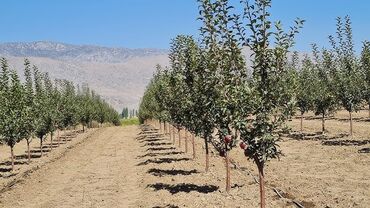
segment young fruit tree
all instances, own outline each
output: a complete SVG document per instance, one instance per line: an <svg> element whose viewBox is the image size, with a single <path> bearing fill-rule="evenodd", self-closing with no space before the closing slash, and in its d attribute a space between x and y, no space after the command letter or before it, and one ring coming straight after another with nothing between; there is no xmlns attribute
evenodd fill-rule
<svg viewBox="0 0 370 208"><path fill-rule="evenodd" d="M364 99L367 104L368 108L368 113L369 113L368 117L370 118L370 43L369 41L365 41L363 45L363 47L361 55L361 69L364 79L364 86L363 95Z"/></svg>
<svg viewBox="0 0 370 208"><path fill-rule="evenodd" d="M50 101L51 99L48 95L48 90L52 90L45 81L44 79L45 75L39 72L36 66L35 65L33 69L34 71L35 94L35 111L37 115L35 134L40 140L40 154L41 158L43 155L43 142L46 138L46 135L52 131L53 127L52 112L50 112L51 105L52 105Z"/></svg>
<svg viewBox="0 0 370 208"><path fill-rule="evenodd" d="M313 69L312 74L314 78L312 85L313 89L313 108L315 115L321 115L322 125L322 134L325 135L325 117L336 111L338 104L336 97L336 91L333 76L333 63L332 65L333 58L329 52L325 49L320 52L317 45L313 44L313 51L314 65Z"/></svg>
<svg viewBox="0 0 370 208"><path fill-rule="evenodd" d="M1 134L5 143L10 147L11 151L11 160L12 170L14 170L14 146L23 139L30 137L31 133L28 131L29 121L28 116L31 110L27 105L27 99L24 87L21 83L17 74L14 70L9 73L10 79L8 83L2 83L8 85L3 92L1 98L2 108L0 118ZM3 68L3 77L5 71ZM3 67L7 67L5 64Z"/></svg>
<svg viewBox="0 0 370 208"><path fill-rule="evenodd" d="M303 129L303 119L304 113L306 113L310 110L312 109L313 103L313 94L312 83L314 82L314 78L312 75L313 64L311 60L308 56L305 56L303 60L302 61L302 66L300 70L298 70L298 87L296 93L297 104L300 114L300 130L302 133Z"/></svg>
<svg viewBox="0 0 370 208"><path fill-rule="evenodd" d="M351 22L349 16L345 16L344 21L339 16L337 19L337 35L336 40L333 36L329 36L330 42L332 46L332 50L330 51L334 60L331 62L334 66L331 68L334 69L334 82L336 95L341 104L344 109L348 111L349 115L350 125L350 135L353 136L353 128L352 113L359 110L362 103L363 99L362 93L364 88L362 79L363 77L360 68L360 64L355 54L353 41L352 37L352 33Z"/></svg>
<svg viewBox="0 0 370 208"><path fill-rule="evenodd" d="M291 92L289 88L283 88L277 87L284 84L287 71L286 69L287 53L289 49L294 43L294 39L304 21L299 19L296 20L294 25L289 32L284 32L280 20L273 25L270 20L270 14L268 10L271 6L271 0L259 0L249 1L242 1L245 6L243 15L237 19L236 27L241 40L245 46L251 49L253 58L251 66L253 70L251 84L252 95L256 97L252 101L253 110L252 108L249 116L240 121L245 125L239 125L240 137L244 143L244 153L246 157L253 160L256 164L258 168L261 200L260 202L261 208L265 207L265 178L264 168L269 159L280 157L281 152L277 143L280 137L279 131L283 123L290 117L294 110L295 104L295 96ZM274 46L269 42L274 39ZM242 27L243 23L246 25L246 29ZM271 28L275 26L275 31Z"/></svg>
<svg viewBox="0 0 370 208"><path fill-rule="evenodd" d="M35 107L35 97L33 86L32 74L31 69L31 65L28 59L25 59L24 63L25 69L24 67L25 85L24 83L25 88L26 104L27 108L29 108L28 113L26 116L27 122L25 123L29 124L25 127L25 131L27 131L29 136L25 138L25 139L27 143L27 151L28 163L30 163L31 157L30 148L30 144L32 140L36 125L35 120L36 120Z"/></svg>
<svg viewBox="0 0 370 208"><path fill-rule="evenodd" d="M230 166L229 151L236 145L235 116L237 109L234 100L237 96L240 84L247 79L246 66L242 52L242 48L238 41L233 33L234 31L233 23L234 17L231 12L233 8L228 1L224 0L211 1L203 0L200 6L200 13L201 17L199 19L203 21L203 25L201 29L202 47L209 58L205 60L205 70L211 71L213 76L208 76L211 84L210 88L213 88L214 94L209 94L209 98L213 101L210 109L214 126L217 131L217 137L211 137L211 142L215 148L225 160L226 174L226 191L229 192L231 188L230 175Z"/></svg>

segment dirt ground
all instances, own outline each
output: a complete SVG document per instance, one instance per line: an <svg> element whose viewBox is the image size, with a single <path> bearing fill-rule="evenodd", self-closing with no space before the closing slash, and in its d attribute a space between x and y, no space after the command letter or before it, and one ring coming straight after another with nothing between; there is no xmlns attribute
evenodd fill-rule
<svg viewBox="0 0 370 208"><path fill-rule="evenodd" d="M181 147L172 143L169 138L149 129L145 132L138 126L127 126L96 129L80 135L42 158L35 158L30 165L18 164L14 175L5 175L0 177L0 181L3 189L0 193L0 207L39 207L43 208L60 207L226 207L237 207L256 208L259 203L259 187L253 178L257 176L256 165L244 157L240 149L236 148L231 151L231 157L234 162L231 171L231 180L232 188L230 194L225 193L225 171L223 158L218 156L213 150L210 159L210 170L207 174L204 170L204 145L202 139L196 138L196 159L192 158L191 142L189 141L189 150L186 154L183 141ZM299 136L297 132L287 136L279 143L284 154L279 160L271 160L266 168L267 192L267 207L297 207L292 201L298 202L308 208L312 207L343 208L357 207L365 208L370 206L370 153L363 153L358 151L370 147L370 123L366 119L367 111L355 115L354 138L347 136L349 126L344 113L327 121L328 133L324 136L317 134L321 127L320 121L311 115L304 122L304 136ZM289 124L293 130L299 129L299 119L293 119ZM18 176L20 181L9 187L4 186ZM20 149L15 154L24 154L24 150ZM284 198L278 197L275 191L279 192ZM29 169L33 169L32 173L25 174ZM2 169L9 168L4 163ZM9 174L6 170L1 174Z"/></svg>

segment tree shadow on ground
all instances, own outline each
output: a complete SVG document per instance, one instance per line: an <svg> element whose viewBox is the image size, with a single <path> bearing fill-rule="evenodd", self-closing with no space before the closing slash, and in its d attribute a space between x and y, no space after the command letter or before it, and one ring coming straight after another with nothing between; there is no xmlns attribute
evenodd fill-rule
<svg viewBox="0 0 370 208"><path fill-rule="evenodd" d="M0 172L4 173L5 172L10 172L13 170L10 168L0 168Z"/></svg>
<svg viewBox="0 0 370 208"><path fill-rule="evenodd" d="M28 155L26 154L22 154L24 155L19 155L15 156L15 159L19 160L24 159L28 159ZM31 153L30 158L35 159L35 158L39 158L42 156L38 154L32 154Z"/></svg>
<svg viewBox="0 0 370 208"><path fill-rule="evenodd" d="M41 153L41 152L40 148L35 149L37 150L30 150L30 153ZM42 152L45 153L51 152L50 151L50 149L48 148L44 148L44 146Z"/></svg>
<svg viewBox="0 0 370 208"><path fill-rule="evenodd" d="M180 192L183 192L188 193L192 191L195 191L201 193L210 193L215 191L219 189L219 187L218 186L210 185L201 185L189 184L183 183L174 185L161 183L157 183L155 184L150 184L146 187L151 188L152 188L156 191L162 190L166 190L172 194L176 194Z"/></svg>
<svg viewBox="0 0 370 208"><path fill-rule="evenodd" d="M138 156L136 157L138 158L151 157L162 156L173 155L184 154L184 152L179 152L174 151L170 152L166 152L152 153L148 153L144 155Z"/></svg>
<svg viewBox="0 0 370 208"><path fill-rule="evenodd" d="M360 153L370 153L370 148L363 148L357 151Z"/></svg>
<svg viewBox="0 0 370 208"><path fill-rule="evenodd" d="M297 140L309 140L318 141L327 140L338 139L342 138L347 137L350 135L346 133L343 133L332 136L324 135L323 136L322 132L308 133L292 132L291 134L285 135L288 137Z"/></svg>
<svg viewBox="0 0 370 208"><path fill-rule="evenodd" d="M136 137L136 140L141 141L149 140L152 139L156 139L161 138L160 135L144 135L142 136Z"/></svg>
<svg viewBox="0 0 370 208"><path fill-rule="evenodd" d="M65 142L69 142L73 140L71 139L65 139L61 138L61 141Z"/></svg>
<svg viewBox="0 0 370 208"><path fill-rule="evenodd" d="M14 165L23 165L28 163L25 161L14 161ZM6 162L1 162L0 165L3 166L11 166L11 161L4 161Z"/></svg>
<svg viewBox="0 0 370 208"><path fill-rule="evenodd" d="M147 170L147 173L155 176L172 175L172 176L177 175L190 175L194 174L199 173L198 171L194 169L192 170L186 171L188 170L165 170L154 168Z"/></svg>
<svg viewBox="0 0 370 208"><path fill-rule="evenodd" d="M149 142L147 143L156 142L162 141L165 139L155 138L149 138L145 139L139 141L140 143Z"/></svg>
<svg viewBox="0 0 370 208"><path fill-rule="evenodd" d="M146 150L147 151L156 151L171 150L176 150L176 148L174 147L151 147Z"/></svg>
<svg viewBox="0 0 370 208"><path fill-rule="evenodd" d="M145 161L138 164L137 166L139 166L146 165L151 163L156 164L169 163L183 161L188 161L191 159L187 158L157 158L153 159L149 159Z"/></svg>
<svg viewBox="0 0 370 208"><path fill-rule="evenodd" d="M329 141L324 141L323 140L322 145L331 146L360 146L368 144L370 144L370 140L331 140Z"/></svg>
<svg viewBox="0 0 370 208"><path fill-rule="evenodd" d="M370 120L370 119L362 117L360 118L353 118L352 120L356 122L369 122ZM348 118L332 118L333 120L342 121L348 122L351 120Z"/></svg>
<svg viewBox="0 0 370 208"><path fill-rule="evenodd" d="M172 143L164 142L157 143L155 142L149 142L151 143L147 143L141 146L141 147L150 146L157 146L168 145L172 145Z"/></svg>
<svg viewBox="0 0 370 208"><path fill-rule="evenodd" d="M58 146L59 145L55 145L45 144L43 147L43 149L47 149L51 147L53 148L57 148Z"/></svg>
<svg viewBox="0 0 370 208"><path fill-rule="evenodd" d="M180 208L178 206L171 204L166 204L168 205L160 206L155 206L151 208Z"/></svg>

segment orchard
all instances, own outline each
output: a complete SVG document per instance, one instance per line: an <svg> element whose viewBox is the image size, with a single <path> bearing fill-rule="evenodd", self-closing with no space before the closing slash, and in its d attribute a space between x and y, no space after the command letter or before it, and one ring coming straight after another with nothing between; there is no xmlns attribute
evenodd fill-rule
<svg viewBox="0 0 370 208"><path fill-rule="evenodd" d="M226 0L199 0L200 40L196 42L192 36L180 35L171 41L170 64L168 68L157 67L157 71L146 90L139 109L139 117L142 121L157 120L160 125L169 124L179 132L183 129L197 138L203 138L205 146L205 171L209 171L209 145L211 144L225 161L226 173L226 191L230 192L231 184L229 151L239 145L247 160L253 160L258 169L260 189L260 207L265 208L265 166L272 159L279 158L282 154L279 145L286 122L299 112L301 121L300 128L302 134L304 114L310 111L322 117L322 135L326 132L325 121L329 115L342 108L347 111L350 120L349 135L353 138L352 114L369 102L368 96L369 82L369 42L364 42L363 50L360 58L355 55L350 17L338 18L336 36L329 36L330 48L319 49L316 44L312 44L312 55L305 55L302 60L296 52L291 53L290 49L294 46L295 40L304 24L304 20L298 18L287 32L280 21L272 23L270 16L271 0L242 1L237 7L243 7L241 14ZM251 57L244 57L242 51L245 47L251 51Z"/></svg>
<svg viewBox="0 0 370 208"><path fill-rule="evenodd" d="M25 83L20 82L20 77L15 70L10 70L6 59L2 57L1 62L0 85L0 138L1 142L9 146L11 150L11 155L12 171L14 168L14 155L13 150L16 144L23 140L27 141L28 164L31 162L30 145L32 138L38 138L40 145L40 155L42 158L44 149L43 143L48 135L52 138L50 148L53 148L53 139L56 132L59 136L59 131L64 131L67 129L74 129L81 124L84 130L87 127L92 127L92 121L96 121L101 124L106 123L111 123L115 125L120 125L119 116L117 112L106 102L86 85L83 85L81 89L68 80L51 80L49 74L40 72L36 66L32 66L29 60L25 59L24 64L24 73ZM57 139L59 144L60 138Z"/></svg>

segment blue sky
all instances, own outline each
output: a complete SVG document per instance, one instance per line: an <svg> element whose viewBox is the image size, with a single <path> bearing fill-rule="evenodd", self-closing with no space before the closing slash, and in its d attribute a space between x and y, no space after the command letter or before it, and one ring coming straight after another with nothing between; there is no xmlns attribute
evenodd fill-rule
<svg viewBox="0 0 370 208"><path fill-rule="evenodd" d="M194 0L2 0L1 5L0 19L2 24L0 32L0 42L49 40L77 44L88 44L135 48L168 48L170 39L179 34L188 34L197 36L200 22L196 20L198 16L198 3ZM352 19L354 35L357 50L361 49L361 42L370 38L370 0L273 0L273 5L271 11L273 19L280 19L285 26L290 26L296 16L306 20L304 28L297 38L296 50L309 52L311 43L317 43L321 46L328 46L327 36L335 33L335 18L339 16L350 15ZM231 0L237 6L238 0Z"/></svg>

